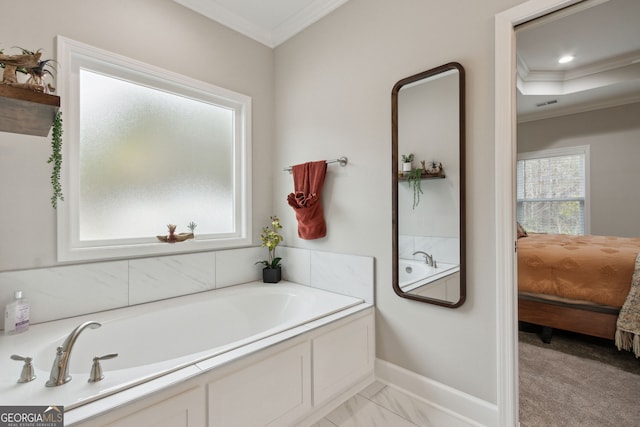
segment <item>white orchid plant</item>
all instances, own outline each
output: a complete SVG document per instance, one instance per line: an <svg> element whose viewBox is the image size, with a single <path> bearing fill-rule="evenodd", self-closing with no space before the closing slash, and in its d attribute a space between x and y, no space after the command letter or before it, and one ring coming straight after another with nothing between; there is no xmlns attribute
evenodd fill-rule
<svg viewBox="0 0 640 427"><path fill-rule="evenodd" d="M278 268L281 258L275 256L275 250L279 243L283 241L283 237L277 231L283 228L277 216L270 216L271 222L270 226L263 227L261 238L262 243L260 247L266 247L268 250L268 260L259 261L255 264L262 264L267 268Z"/></svg>

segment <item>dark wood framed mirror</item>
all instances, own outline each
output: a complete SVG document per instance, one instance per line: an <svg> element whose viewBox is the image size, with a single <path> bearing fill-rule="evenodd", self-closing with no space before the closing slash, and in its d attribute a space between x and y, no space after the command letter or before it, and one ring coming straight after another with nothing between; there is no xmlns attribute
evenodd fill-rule
<svg viewBox="0 0 640 427"><path fill-rule="evenodd" d="M400 297L451 308L460 307L466 300L465 167L465 70L458 62L452 62L397 81L392 90L392 190L393 256L393 289Z"/></svg>

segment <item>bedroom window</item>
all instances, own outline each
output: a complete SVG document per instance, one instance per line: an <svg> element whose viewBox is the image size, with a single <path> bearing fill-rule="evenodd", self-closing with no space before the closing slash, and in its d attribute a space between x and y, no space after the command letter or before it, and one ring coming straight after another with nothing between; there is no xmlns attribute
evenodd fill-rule
<svg viewBox="0 0 640 427"><path fill-rule="evenodd" d="M71 261L157 255L244 246L250 244L250 125L251 99L247 96L164 70L80 43L59 37L59 59L66 72L59 83L62 95L65 127L63 180L65 201L58 205L58 260ZM196 222L195 239L173 244L160 242L156 236L168 236L168 223L177 225L176 234L189 233L188 224Z"/></svg>
<svg viewBox="0 0 640 427"><path fill-rule="evenodd" d="M560 149L548 150L518 154L517 169L517 219L527 231L547 233L580 235L588 233L588 188L589 146L580 146Z"/></svg>

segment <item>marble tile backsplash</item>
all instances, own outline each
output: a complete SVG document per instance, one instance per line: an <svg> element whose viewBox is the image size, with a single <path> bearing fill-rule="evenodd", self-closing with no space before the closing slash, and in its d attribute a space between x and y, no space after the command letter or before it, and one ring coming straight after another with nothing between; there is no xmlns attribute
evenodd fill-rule
<svg viewBox="0 0 640 427"><path fill-rule="evenodd" d="M215 252L216 260L216 269L215 282L216 288L220 288L262 279L261 271L263 266L254 264L258 261L265 259L267 254L266 249L259 247L252 247L246 248L230 250L224 250Z"/></svg>
<svg viewBox="0 0 640 427"><path fill-rule="evenodd" d="M361 298L370 303L374 303L374 258L370 257L309 250L305 249L283 247L278 249L278 256L283 256L283 277L289 281L333 292Z"/></svg>
<svg viewBox="0 0 640 427"><path fill-rule="evenodd" d="M18 271L0 272L0 307L12 300L14 290L22 290L31 305L31 323L37 323L86 314L169 298L260 280L262 267L254 263L264 258L266 249L257 247L138 259L83 264ZM301 284L361 298L373 304L374 280L374 262L372 257L339 254L279 246L277 255L283 257L283 279Z"/></svg>
<svg viewBox="0 0 640 427"><path fill-rule="evenodd" d="M13 299L14 290L22 290L24 295L29 301L31 308L30 323L37 323L125 306L129 305L129 285L128 281L129 271L129 261L114 261L37 269L0 273L0 299L3 311L5 305ZM4 329L4 317L2 323Z"/></svg>
<svg viewBox="0 0 640 427"><path fill-rule="evenodd" d="M374 267L373 258L369 257L337 254L328 252L320 252L314 251L311 253L310 286L355 297L363 298L367 302L373 303L373 290L374 290L372 274L362 274L365 272L369 272L373 273Z"/></svg>
<svg viewBox="0 0 640 427"><path fill-rule="evenodd" d="M215 277L216 267L216 252L210 252L141 259L129 260L129 305L148 302L151 295L154 300L169 298L214 289L216 285Z"/></svg>

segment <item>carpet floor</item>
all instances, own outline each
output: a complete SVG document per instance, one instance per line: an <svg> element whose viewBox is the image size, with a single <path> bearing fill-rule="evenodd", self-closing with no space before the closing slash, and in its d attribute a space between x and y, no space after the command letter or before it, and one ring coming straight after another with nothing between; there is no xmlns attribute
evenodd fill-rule
<svg viewBox="0 0 640 427"><path fill-rule="evenodd" d="M519 362L520 416L521 427L581 427L640 426L640 359L636 359L631 353L617 350L612 341L595 339L555 330L550 344L544 344L535 332L519 331Z"/></svg>

